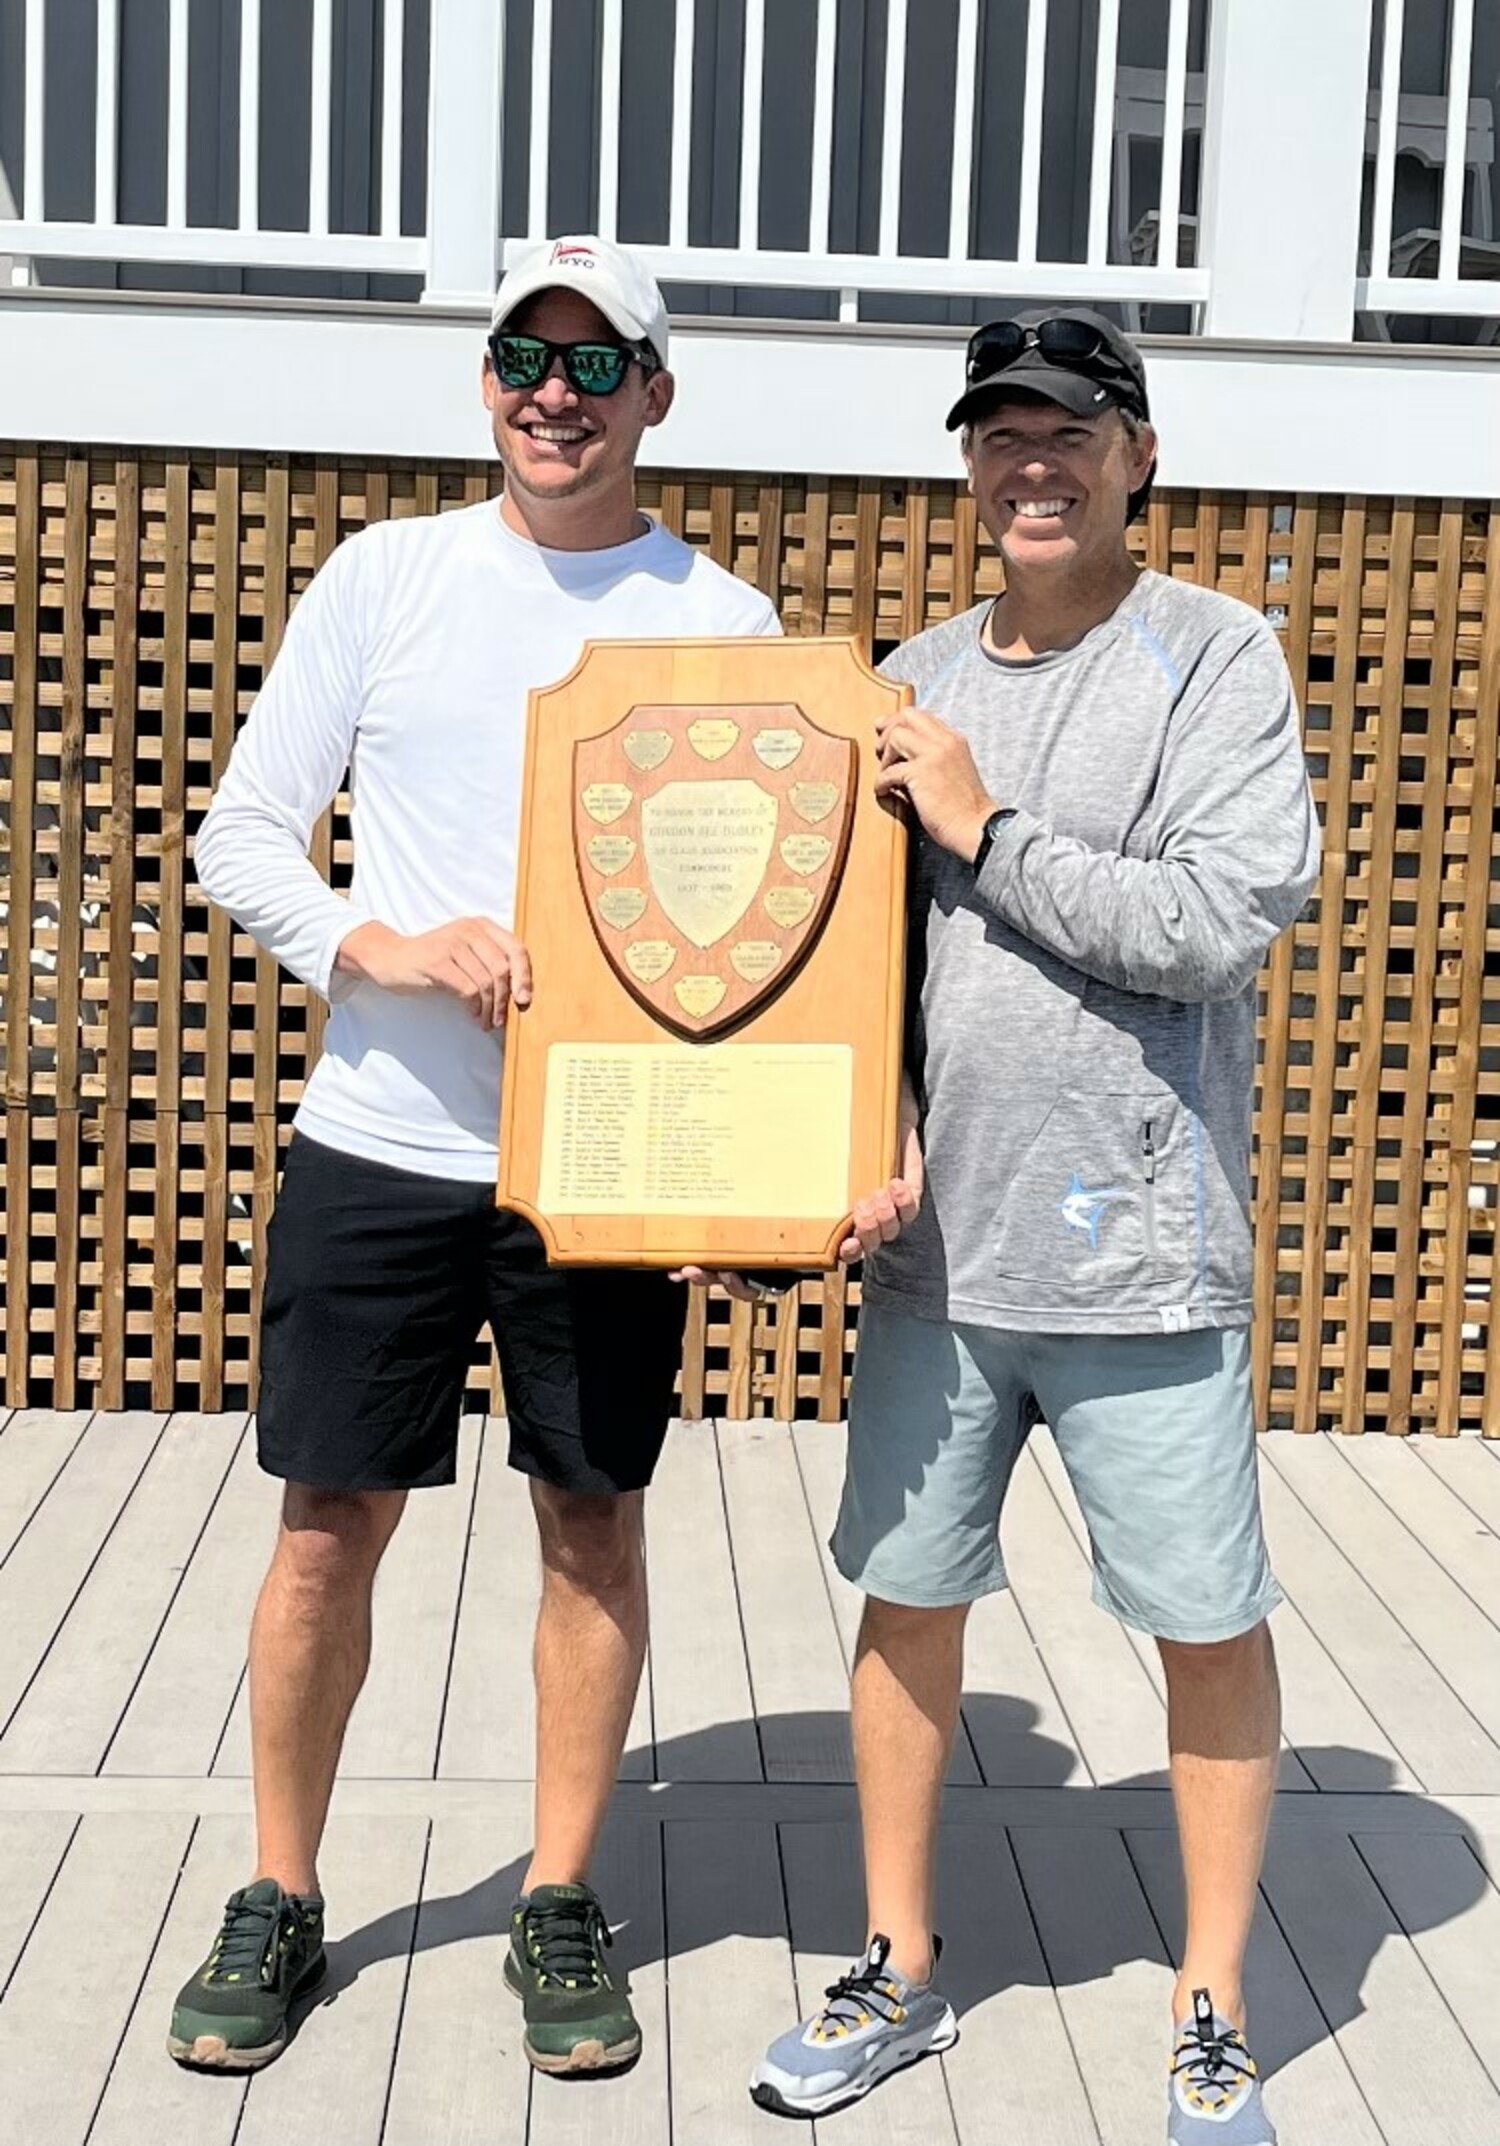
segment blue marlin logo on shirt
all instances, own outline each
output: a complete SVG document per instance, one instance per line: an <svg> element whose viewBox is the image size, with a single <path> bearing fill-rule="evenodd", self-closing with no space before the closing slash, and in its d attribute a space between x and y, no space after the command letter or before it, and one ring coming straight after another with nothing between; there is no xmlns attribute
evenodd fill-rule
<svg viewBox="0 0 1500 2146"><path fill-rule="evenodd" d="M1087 1234L1091 1250L1098 1250L1098 1235L1103 1213L1110 1204L1127 1196L1121 1188L1085 1188L1078 1170L1074 1170L1067 1193L1058 1206L1067 1227Z"/></svg>

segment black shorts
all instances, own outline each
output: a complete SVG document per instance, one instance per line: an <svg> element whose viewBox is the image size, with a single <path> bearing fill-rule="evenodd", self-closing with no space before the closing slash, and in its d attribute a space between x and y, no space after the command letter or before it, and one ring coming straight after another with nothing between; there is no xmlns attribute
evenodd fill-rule
<svg viewBox="0 0 1500 2146"><path fill-rule="evenodd" d="M476 1336L488 1318L498 1346L508 1414L511 1465L561 1489L607 1494L643 1488L652 1475L672 1415L688 1292L659 1271L547 1267L539 1234L523 1217L496 1208L490 1185L433 1178L365 1160L294 1134L271 1227L262 1326L258 1443L261 1466L272 1475L330 1490L402 1490L454 1481L462 1393Z"/></svg>

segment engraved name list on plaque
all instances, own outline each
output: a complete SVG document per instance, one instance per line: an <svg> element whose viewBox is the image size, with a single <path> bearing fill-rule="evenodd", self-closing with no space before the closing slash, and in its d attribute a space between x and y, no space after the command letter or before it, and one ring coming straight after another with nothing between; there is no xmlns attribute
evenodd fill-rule
<svg viewBox="0 0 1500 2146"><path fill-rule="evenodd" d="M902 1022L905 832L899 813L875 799L875 721L910 697L872 672L851 640L590 642L572 675L531 697L515 928L533 957L534 1000L507 1024L498 1200L535 1221L554 1263L831 1267L853 1202L885 1181L894 1168Z"/></svg>

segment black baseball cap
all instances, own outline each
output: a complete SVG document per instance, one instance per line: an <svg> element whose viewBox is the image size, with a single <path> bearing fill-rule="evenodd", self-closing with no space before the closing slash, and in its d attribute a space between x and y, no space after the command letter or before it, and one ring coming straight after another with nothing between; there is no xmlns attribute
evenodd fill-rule
<svg viewBox="0 0 1500 2146"><path fill-rule="evenodd" d="M947 416L947 428L951 431L972 420L1000 389L1041 395L1080 416L1096 415L1110 403L1147 422L1150 414L1144 364L1134 344L1107 318L1086 308L1041 309L979 327L966 350L966 388Z"/></svg>

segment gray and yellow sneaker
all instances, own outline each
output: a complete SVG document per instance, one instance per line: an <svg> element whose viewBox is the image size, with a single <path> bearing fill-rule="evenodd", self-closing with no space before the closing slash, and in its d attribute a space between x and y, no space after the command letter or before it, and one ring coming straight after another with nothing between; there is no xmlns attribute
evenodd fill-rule
<svg viewBox="0 0 1500 2146"><path fill-rule="evenodd" d="M951 2046L959 2035L955 2013L930 1982L915 1986L888 1967L889 1941L877 1933L864 1958L828 1989L822 2010L775 2041L752 2075L750 2093L756 2105L784 2116L820 2117L862 2097L887 2076L928 2054ZM934 1972L942 1942L934 1939Z"/></svg>
<svg viewBox="0 0 1500 2146"><path fill-rule="evenodd" d="M324 1904L321 1898L285 1895L275 1881L267 1878L231 1895L212 1950L177 1996L167 2045L170 2055L180 2063L219 2070L250 2071L270 2063L286 2047L290 2009L324 1979L327 1966L323 1943Z"/></svg>
<svg viewBox="0 0 1500 2146"><path fill-rule="evenodd" d="M1277 2146L1276 2132L1264 2110L1258 2072L1240 2031L1214 2010L1208 1989L1193 1991L1193 2016L1178 2028L1169 2073L1168 2146Z"/></svg>
<svg viewBox="0 0 1500 2146"><path fill-rule="evenodd" d="M510 1945L503 1970L508 1987L522 2000L525 2023L524 2051L533 2067L551 2073L609 2071L631 2064L639 2054L642 2037L629 2000L628 1979L613 1977L603 1955L613 1941L597 1896L584 1884L539 1885L518 1897L512 1910Z"/></svg>

